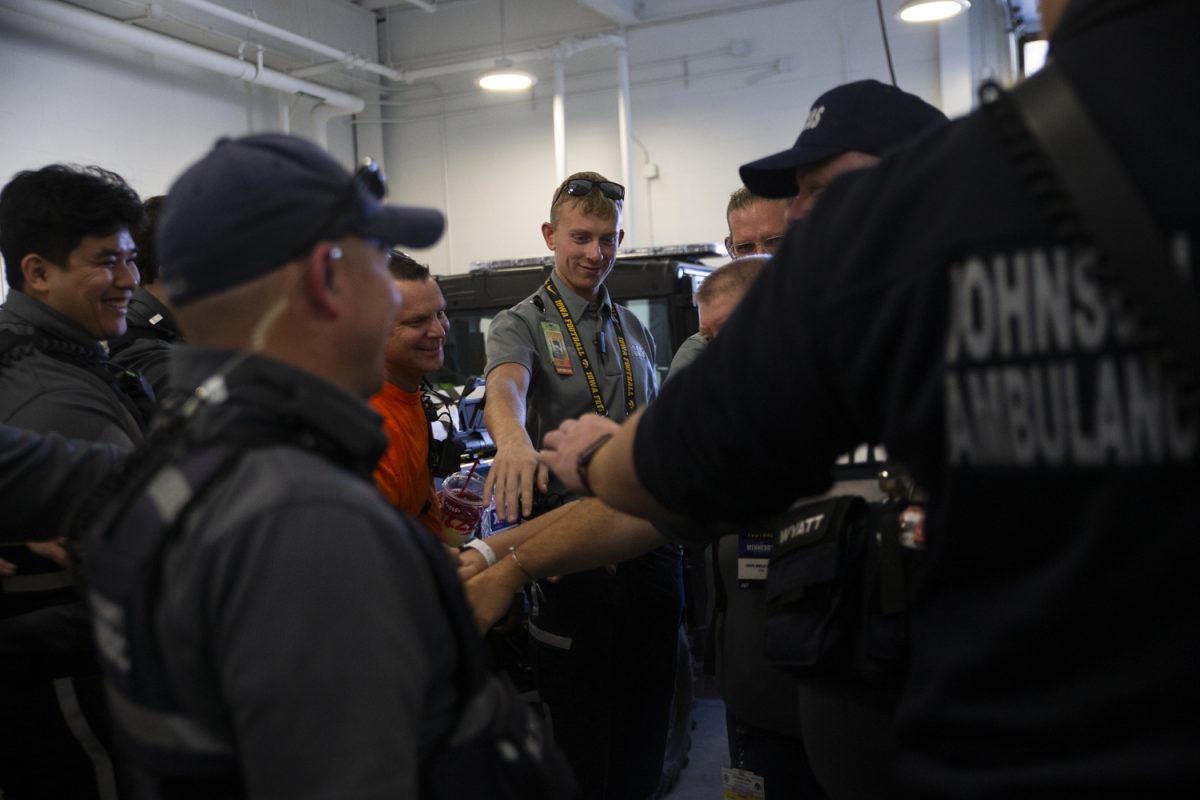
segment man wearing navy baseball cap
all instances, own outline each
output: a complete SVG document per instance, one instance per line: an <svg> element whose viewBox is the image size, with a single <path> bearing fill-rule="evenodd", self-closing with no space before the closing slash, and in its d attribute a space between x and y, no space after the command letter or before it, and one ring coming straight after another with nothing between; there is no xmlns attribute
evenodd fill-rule
<svg viewBox="0 0 1200 800"><path fill-rule="evenodd" d="M722 635L719 639L719 673L727 708L729 740L744 769L766 781L768 796L784 787L802 787L815 779L830 797L887 796L892 752L890 731L897 694L888 688L834 676L825 680L796 680L777 671L762 647L745 647L746 636ZM845 172L872 166L888 151L947 119L943 113L917 96L874 80L862 80L829 89L812 104L799 136L791 148L741 166L740 173L745 187L757 197L787 199L786 220L790 224L806 217L826 185ZM735 569L725 569L720 575L725 595L740 599L721 611L721 631L764 631L767 606L759 593L745 592L746 581ZM745 542L729 535L717 547L728 565L736 564ZM834 478L849 481L866 468L859 458L847 457ZM861 484L845 483L840 492L862 494ZM779 702L782 697L793 697L793 706ZM785 262L774 268L791 269L797 265Z"/></svg>
<svg viewBox="0 0 1200 800"><path fill-rule="evenodd" d="M744 184L752 192L765 198L793 198L786 219L791 223L805 216L823 189L837 176L851 170L872 166L888 151L947 120L942 112L919 97L875 80L861 80L836 87L821 95L813 104L795 144L789 149L743 165L739 171Z"/></svg>
<svg viewBox="0 0 1200 800"><path fill-rule="evenodd" d="M85 540L94 623L118 731L134 764L168 797L478 797L468 785L474 773L444 769L457 714L489 681L451 563L439 547L385 502L370 478L387 441L377 416L363 400L382 385L385 347L399 300L388 266L390 246L429 247L440 237L445 221L438 210L384 205L383 173L369 162L352 175L319 147L292 136L269 134L222 140L171 186L157 236L165 282L187 342L172 353L171 382L182 402L161 412L158 437L133 463Z"/></svg>

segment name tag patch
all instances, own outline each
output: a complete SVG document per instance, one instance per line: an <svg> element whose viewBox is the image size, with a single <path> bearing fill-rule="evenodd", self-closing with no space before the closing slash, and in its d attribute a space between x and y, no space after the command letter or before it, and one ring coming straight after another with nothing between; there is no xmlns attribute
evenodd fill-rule
<svg viewBox="0 0 1200 800"><path fill-rule="evenodd" d="M739 582L739 588L749 588L750 582L761 582L766 580L768 572L768 565L774 536L771 531L755 533L743 534L738 536L737 578Z"/></svg>

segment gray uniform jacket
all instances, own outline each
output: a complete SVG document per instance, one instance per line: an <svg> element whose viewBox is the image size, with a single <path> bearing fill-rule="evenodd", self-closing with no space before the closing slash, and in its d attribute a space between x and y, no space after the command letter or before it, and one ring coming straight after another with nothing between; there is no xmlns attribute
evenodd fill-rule
<svg viewBox="0 0 1200 800"><path fill-rule="evenodd" d="M694 333L684 340L672 358L668 374L668 378L675 376L678 371L694 362L704 350L707 340L699 333Z"/></svg>
<svg viewBox="0 0 1200 800"><path fill-rule="evenodd" d="M543 285L531 296L509 310L500 312L491 323L486 341L487 365L485 374L501 364L517 363L529 370L531 377L527 401L526 429L535 447L540 447L543 436L566 420L596 410L578 355L560 315ZM564 301L573 320L597 381L609 418L622 422L627 416L624 376L616 329L609 310L615 307L627 344L632 368L637 407L641 408L658 394L654 338L637 317L625 307L612 304L607 288L601 287L598 302L589 303L552 277L555 287ZM571 361L572 375L562 375L557 372L543 324L553 325L560 332L565 354ZM562 491L561 482L551 477L550 493ZM602 354L598 345L598 334L603 331L606 351Z"/></svg>
<svg viewBox="0 0 1200 800"><path fill-rule="evenodd" d="M0 421L40 432L57 432L68 438L103 442L131 449L142 440L139 424L109 383L88 369L34 350L8 353L0 367ZM0 310L0 331L24 336L38 330L78 348L79 352L103 361L104 351L100 344L72 321L22 292L13 289Z"/></svg>
<svg viewBox="0 0 1200 800"><path fill-rule="evenodd" d="M0 422L42 433L56 432L70 438L107 443L128 450L142 441L138 422L124 404L112 382L103 377L105 354L101 345L72 321L19 290L12 290L0 311L0 335L28 336L39 332L82 358L93 361L97 371L22 344L11 348L0 360ZM3 557L17 564L18 574L0 580L0 602L5 618L0 625L0 653L68 656L89 651L90 639L85 610L77 600L71 576L54 562L19 547L6 549ZM14 525L4 537L10 540L45 538L62 534L62 529L18 528ZM82 493L77 488L58 502L81 500Z"/></svg>
<svg viewBox="0 0 1200 800"><path fill-rule="evenodd" d="M388 505L371 483L371 470L387 442L376 415L361 399L272 359L251 356L230 372L228 403L203 407L189 426L201 439L234 429L250 435L286 419L296 432L294 446L265 445L251 450L198 500L165 558L157 633L175 689L196 722L226 742L235 742L248 797L354 799L418 797L419 758L451 726L457 649L439 602L426 557L418 550L413 538L429 535ZM172 355L172 386L194 387L233 358L233 353L178 345Z"/></svg>

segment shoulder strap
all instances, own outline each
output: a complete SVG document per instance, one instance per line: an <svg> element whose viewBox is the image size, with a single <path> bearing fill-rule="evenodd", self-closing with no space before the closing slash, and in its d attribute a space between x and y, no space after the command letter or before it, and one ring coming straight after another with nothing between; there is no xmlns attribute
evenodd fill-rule
<svg viewBox="0 0 1200 800"><path fill-rule="evenodd" d="M109 704L125 749L138 766L157 779L185 781L228 797L240 796L237 761L232 744L197 723L186 714L171 683L155 629L155 610L161 587L161 563L166 547L194 502L248 450L237 444L224 443L192 449L173 459L180 451L161 440L155 452L144 453L138 472L149 477L116 497L119 512L99 515L83 540L87 552L86 575L99 659L107 683Z"/></svg>
<svg viewBox="0 0 1200 800"><path fill-rule="evenodd" d="M1023 176L1059 234L1068 240L1084 237L1094 242L1100 250L1102 276L1115 282L1164 338L1172 356L1190 373L1190 383L1200 380L1200 307L1195 292L1170 265L1166 243L1139 190L1108 142L1104 139L1059 67L1049 63L1044 69L1007 94L992 82L981 89L981 96L990 106L1009 97L1026 132L1047 162L1056 183L1037 182L1027 169Z"/></svg>

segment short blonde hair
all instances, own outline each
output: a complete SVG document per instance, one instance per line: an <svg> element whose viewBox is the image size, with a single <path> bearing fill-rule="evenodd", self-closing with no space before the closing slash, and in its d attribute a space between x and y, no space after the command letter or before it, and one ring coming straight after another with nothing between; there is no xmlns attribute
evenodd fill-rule
<svg viewBox="0 0 1200 800"><path fill-rule="evenodd" d="M697 303L709 303L718 296L736 291L742 294L746 292L759 276L772 257L768 255L757 254L734 259L713 271L703 282L694 297Z"/></svg>
<svg viewBox="0 0 1200 800"><path fill-rule="evenodd" d="M729 224L729 217L733 212L744 209L762 202L772 202L789 204L792 198L767 198L753 193L743 185L732 192L728 201L726 211L726 219L731 237L733 232Z"/></svg>
<svg viewBox="0 0 1200 800"><path fill-rule="evenodd" d="M570 203L585 215L607 220L621 217L623 210L623 200L612 200L596 188L581 197L571 195L566 192L565 187L572 180L584 179L597 183L610 181L601 174L594 172L579 172L571 175L556 188L550 211L550 222L552 226L557 223L559 209Z"/></svg>

